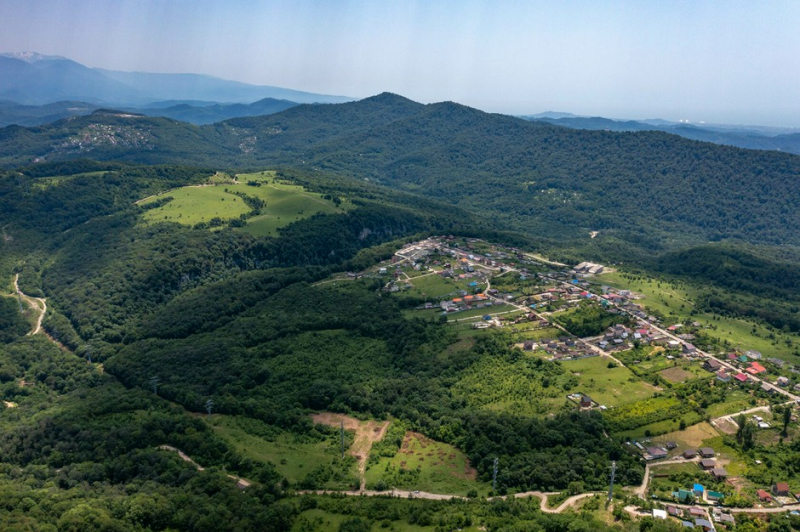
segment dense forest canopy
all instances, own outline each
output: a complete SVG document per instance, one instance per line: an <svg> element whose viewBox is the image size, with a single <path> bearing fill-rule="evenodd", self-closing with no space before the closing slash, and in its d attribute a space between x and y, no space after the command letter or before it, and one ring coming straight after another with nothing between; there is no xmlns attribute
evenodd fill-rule
<svg viewBox="0 0 800 532"><path fill-rule="evenodd" d="M662 132L620 132L573 130L506 116L489 114L450 102L422 105L392 94L384 94L347 104L301 105L270 116L241 118L201 127L160 118L103 116L74 118L35 128L8 127L0 130L0 160L8 167L24 165L38 158L53 161L87 157L154 163L182 163L252 167L277 164L371 180L394 188L432 196L491 218L494 222L529 234L579 238L598 230L602 238L616 238L648 251L672 249L685 244L724 240L797 245L800 224L792 200L797 194L800 158L789 154L741 149L693 141Z"/></svg>

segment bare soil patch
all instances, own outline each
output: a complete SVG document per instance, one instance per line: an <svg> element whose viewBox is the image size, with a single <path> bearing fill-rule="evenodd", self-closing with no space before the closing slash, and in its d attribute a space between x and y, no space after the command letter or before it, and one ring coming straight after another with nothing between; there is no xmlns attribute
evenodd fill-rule
<svg viewBox="0 0 800 532"><path fill-rule="evenodd" d="M362 421L347 415L335 413L324 412L312 415L312 420L316 423L339 428L343 423L345 430L355 431L355 439L348 453L356 458L359 463L359 472L361 480L361 490L365 489L365 474L367 462L372 445L383 438L390 423L389 421L381 422L372 420L368 421Z"/></svg>
<svg viewBox="0 0 800 532"><path fill-rule="evenodd" d="M674 383L680 383L690 379L694 377L694 374L681 368L676 366L661 371L658 373L668 381Z"/></svg>
<svg viewBox="0 0 800 532"><path fill-rule="evenodd" d="M735 434L738 430L738 426L733 420L727 417L715 420L715 426L718 431L723 434L730 435Z"/></svg>

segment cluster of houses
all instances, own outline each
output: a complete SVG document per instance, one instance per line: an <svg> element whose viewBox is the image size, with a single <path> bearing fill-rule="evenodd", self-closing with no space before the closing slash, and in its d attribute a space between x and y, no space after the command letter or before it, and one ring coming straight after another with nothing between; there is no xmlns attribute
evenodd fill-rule
<svg viewBox="0 0 800 532"><path fill-rule="evenodd" d="M689 344L683 344L666 336L654 329L649 327L641 327L632 329L624 325L616 325L606 329L605 333L595 342L599 347L605 350L624 349L630 346L633 341L645 345L660 345L672 349L682 349L684 356L691 357L696 356L697 352L693 345Z"/></svg>
<svg viewBox="0 0 800 532"><path fill-rule="evenodd" d="M565 361L597 356L597 353L592 350L584 341L567 336L563 336L556 339L542 340L540 345L532 341L525 341L523 344L523 350L531 351L540 348L550 355L550 360L558 360Z"/></svg>
<svg viewBox="0 0 800 532"><path fill-rule="evenodd" d="M680 520L683 527L690 529L696 529L706 531L713 531L715 528L705 510L699 507L691 507L685 510L673 505L667 505L666 509L653 509L653 517L659 519L666 519L670 516ZM729 527L735 525L735 519L733 515L723 512L716 507L713 512L715 523Z"/></svg>
<svg viewBox="0 0 800 532"><path fill-rule="evenodd" d="M732 352L726 355L727 362L732 366L736 367L739 371L731 371L724 369L720 363L710 358L703 367L708 370L714 372L718 380L725 382L734 382L746 383L751 381L751 376L758 376L763 379L764 374L768 373L768 369L760 362L762 358L761 353L757 351L748 351L743 354ZM775 386L786 388L792 383L787 376L778 376L773 385L762 381L761 389L765 392L772 394L776 392ZM784 368L787 362L776 358L769 358L765 360L779 368ZM800 383L794 387L795 391L800 391Z"/></svg>
<svg viewBox="0 0 800 532"><path fill-rule="evenodd" d="M800 501L800 493L792 494L788 483L784 482L777 482L772 485L770 492L763 489L758 489L756 493L757 498L763 503L766 504L776 503L780 505L791 504Z"/></svg>

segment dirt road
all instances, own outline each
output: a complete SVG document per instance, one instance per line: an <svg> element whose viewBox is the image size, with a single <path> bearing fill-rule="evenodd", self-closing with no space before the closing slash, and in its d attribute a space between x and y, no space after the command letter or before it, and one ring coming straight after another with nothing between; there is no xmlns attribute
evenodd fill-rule
<svg viewBox="0 0 800 532"><path fill-rule="evenodd" d="M161 445L157 448L169 451L176 452L182 460L194 466L199 471L204 471L205 469L182 451L170 445ZM243 488L249 487L253 484L248 480L238 476L227 474L226 476L236 481L238 487Z"/></svg>
<svg viewBox="0 0 800 532"><path fill-rule="evenodd" d="M334 427L339 427L343 425L346 430L355 432L355 440L347 453L357 458L359 465L360 491L364 493L366 484L365 475L368 458L373 443L381 440L385 434L390 422L366 421L361 421L355 418L341 414L333 413L320 413L312 415L312 420L316 423Z"/></svg>
<svg viewBox="0 0 800 532"><path fill-rule="evenodd" d="M35 312L39 313L34 329L27 335L34 335L40 332L42 322L47 310L46 300L43 298L37 298L29 296L21 292L18 285L19 278L19 274L15 274L14 284L15 290L18 297L26 302Z"/></svg>

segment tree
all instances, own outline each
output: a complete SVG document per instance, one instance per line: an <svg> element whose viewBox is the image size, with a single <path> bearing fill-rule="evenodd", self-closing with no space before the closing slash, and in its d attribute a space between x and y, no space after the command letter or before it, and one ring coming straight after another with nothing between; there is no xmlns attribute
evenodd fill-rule
<svg viewBox="0 0 800 532"><path fill-rule="evenodd" d="M788 436L788 426L791 420L792 411L790 406L785 406L783 413L783 427L782 434L784 437Z"/></svg>

